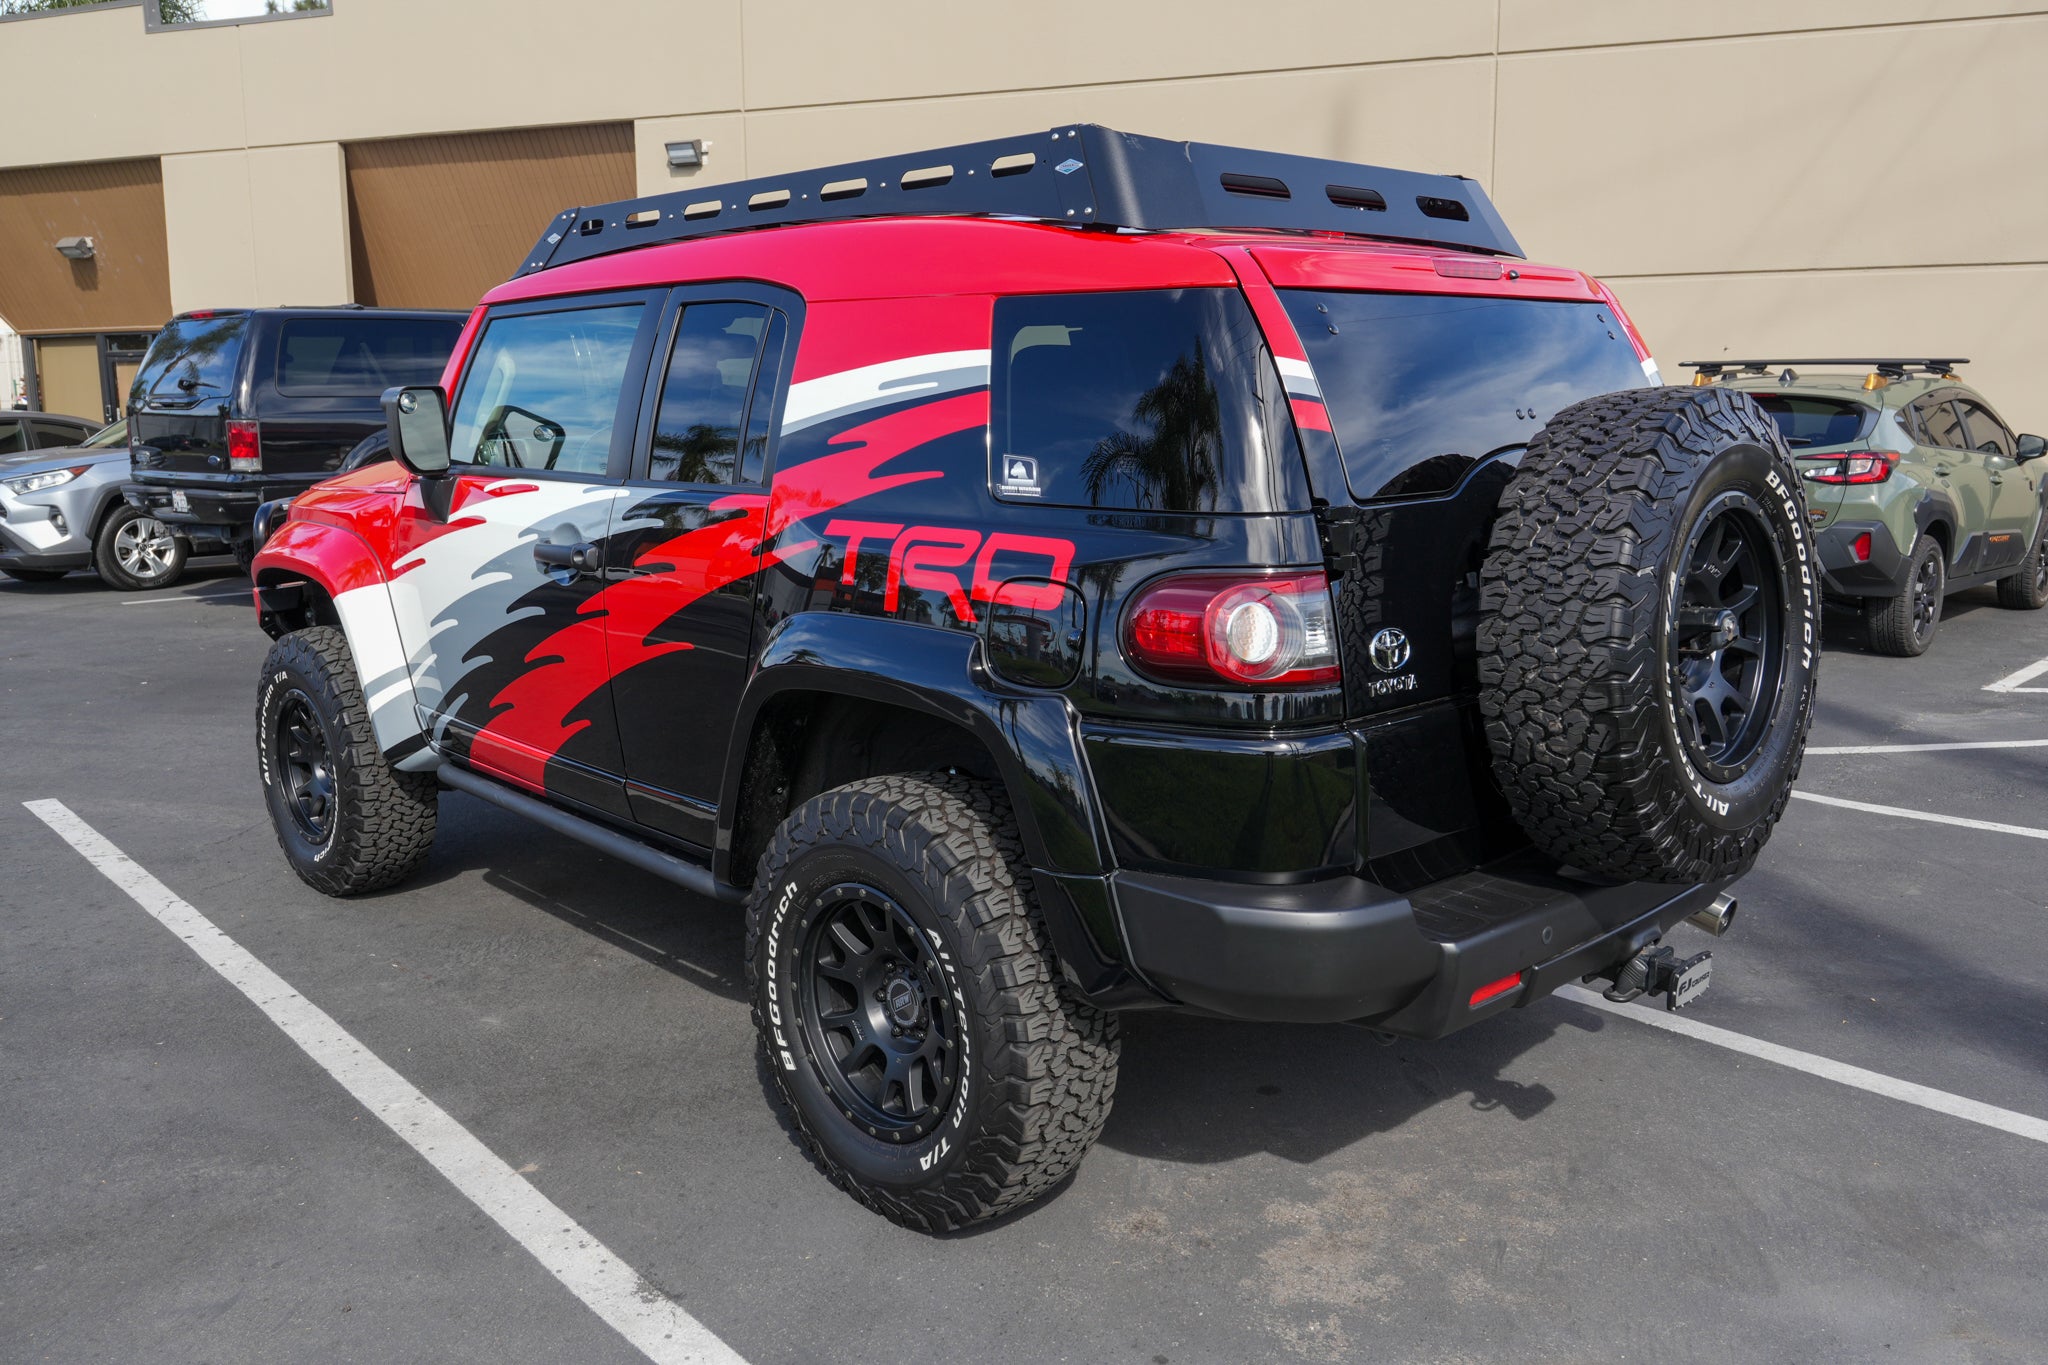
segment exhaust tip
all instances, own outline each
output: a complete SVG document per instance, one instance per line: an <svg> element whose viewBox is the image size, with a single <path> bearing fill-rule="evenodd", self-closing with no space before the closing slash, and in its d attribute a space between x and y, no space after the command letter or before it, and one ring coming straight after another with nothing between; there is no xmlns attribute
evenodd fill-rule
<svg viewBox="0 0 2048 1365"><path fill-rule="evenodd" d="M1734 921L1738 908L1738 903L1732 895L1724 892L1720 894L1706 907L1686 917L1686 922L1714 936L1718 937L1726 933Z"/></svg>

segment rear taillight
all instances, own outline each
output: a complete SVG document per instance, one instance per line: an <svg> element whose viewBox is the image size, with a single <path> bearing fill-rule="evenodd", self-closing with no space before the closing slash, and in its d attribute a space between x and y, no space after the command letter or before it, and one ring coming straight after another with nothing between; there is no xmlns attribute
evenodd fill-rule
<svg viewBox="0 0 2048 1365"><path fill-rule="evenodd" d="M1881 483L1889 478L1895 466L1896 456L1881 452L1852 452L1818 457L1800 457L1799 466L1803 478L1811 482L1834 485L1857 485Z"/></svg>
<svg viewBox="0 0 2048 1365"><path fill-rule="evenodd" d="M1297 687L1333 683L1340 677L1327 577L1319 571L1290 575L1192 574L1162 579L1140 592L1127 615L1124 642L1127 655L1141 671L1162 679L1263 687Z"/></svg>
<svg viewBox="0 0 2048 1365"><path fill-rule="evenodd" d="M229 469L236 472L262 472L259 424L245 421L230 421L228 425L228 441Z"/></svg>

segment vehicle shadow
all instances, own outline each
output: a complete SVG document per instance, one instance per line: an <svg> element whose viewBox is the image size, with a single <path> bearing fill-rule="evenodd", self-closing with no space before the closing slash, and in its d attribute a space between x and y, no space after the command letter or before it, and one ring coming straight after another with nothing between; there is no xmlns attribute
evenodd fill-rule
<svg viewBox="0 0 2048 1365"><path fill-rule="evenodd" d="M211 556L190 561L177 582L164 589L127 591L106 582L90 569L74 570L55 582L25 583L0 575L0 601L10 597L36 599L119 596L134 599L185 596L195 587L210 595L190 598L195 604L212 605L226 604L247 608L249 600L246 595L220 592L216 585L223 581L247 581L231 556Z"/></svg>
<svg viewBox="0 0 2048 1365"><path fill-rule="evenodd" d="M1872 646L1865 618L1860 608L1829 601L1824 604L1822 627L1822 653L1838 650L1880 658L1879 652ZM1980 586L1952 594L1944 598L1941 618L1943 622L1955 621L1988 609L1997 610L1996 587ZM1934 647L1940 648L1938 636Z"/></svg>

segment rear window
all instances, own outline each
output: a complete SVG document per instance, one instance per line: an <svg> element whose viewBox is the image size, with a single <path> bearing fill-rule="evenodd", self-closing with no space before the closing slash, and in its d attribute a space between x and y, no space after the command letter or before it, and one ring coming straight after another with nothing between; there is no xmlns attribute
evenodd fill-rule
<svg viewBox="0 0 2048 1365"><path fill-rule="evenodd" d="M1752 391L1751 395L1777 425L1788 446L1795 448L1838 446L1854 443L1866 436L1877 415L1876 410L1866 405L1848 400Z"/></svg>
<svg viewBox="0 0 2048 1365"><path fill-rule="evenodd" d="M1236 290L1200 289L1007 297L995 303L991 365L991 472L998 497L1007 501L1162 512L1264 512L1306 506L1305 478L1277 371L1247 304Z"/></svg>
<svg viewBox="0 0 2048 1365"><path fill-rule="evenodd" d="M1587 397L1646 385L1645 372L1623 329L1606 305L1475 297L1285 290L1281 296L1306 349L1344 458L1353 493L1362 498L1426 495L1452 490L1473 465L1496 451L1526 445L1557 411Z"/></svg>
<svg viewBox="0 0 2048 1365"><path fill-rule="evenodd" d="M277 385L283 391L381 394L387 387L428 384L438 381L463 324L460 319L342 317L287 319L280 331Z"/></svg>
<svg viewBox="0 0 2048 1365"><path fill-rule="evenodd" d="M249 316L246 312L203 317L182 317L171 320L152 344L131 388L131 399L176 398L201 394L224 395L231 389Z"/></svg>

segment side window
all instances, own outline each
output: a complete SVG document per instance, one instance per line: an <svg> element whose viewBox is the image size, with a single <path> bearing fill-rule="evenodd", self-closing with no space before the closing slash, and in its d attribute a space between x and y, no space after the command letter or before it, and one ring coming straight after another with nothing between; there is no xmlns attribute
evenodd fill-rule
<svg viewBox="0 0 2048 1365"><path fill-rule="evenodd" d="M680 316L664 375L652 442L649 478L685 483L729 484L742 481L742 430L750 388L772 309L759 304L740 302L689 303Z"/></svg>
<svg viewBox="0 0 2048 1365"><path fill-rule="evenodd" d="M503 316L490 320L466 369L452 425L450 456L456 463L601 475L606 472L630 357L646 305L633 303L546 313Z"/></svg>
<svg viewBox="0 0 2048 1365"><path fill-rule="evenodd" d="M42 448L77 446L91 433L86 430L61 423L31 421L29 425L34 434L36 445Z"/></svg>
<svg viewBox="0 0 2048 1365"><path fill-rule="evenodd" d="M280 335L277 381L280 390L322 393L380 393L387 387L436 383L463 325L456 319L354 317L338 318L294 318L284 323Z"/></svg>
<svg viewBox="0 0 2048 1365"><path fill-rule="evenodd" d="M757 485L763 480L770 433L769 425L774 410L775 386L780 374L788 327L787 318L782 312L776 311L771 313L759 364L749 415L747 434L742 446L740 482Z"/></svg>
<svg viewBox="0 0 2048 1365"><path fill-rule="evenodd" d="M1007 297L994 304L990 451L998 499L1059 505L1178 512L1283 510L1300 463L1278 375L1248 306L1236 290L1201 289Z"/></svg>
<svg viewBox="0 0 2048 1365"><path fill-rule="evenodd" d="M0 420L0 455L16 454L28 449L26 429L21 422L14 420Z"/></svg>
<svg viewBox="0 0 2048 1365"><path fill-rule="evenodd" d="M1952 450L1968 450L1970 444L1952 405L1945 399L1923 398L1914 405L1918 426L1926 444Z"/></svg>
<svg viewBox="0 0 2048 1365"><path fill-rule="evenodd" d="M2015 455L2015 444L2011 434L2000 419L1983 405L1968 399L1958 399L1954 405L1962 415L1969 437L1968 446L1981 453L2002 456L2010 460Z"/></svg>

